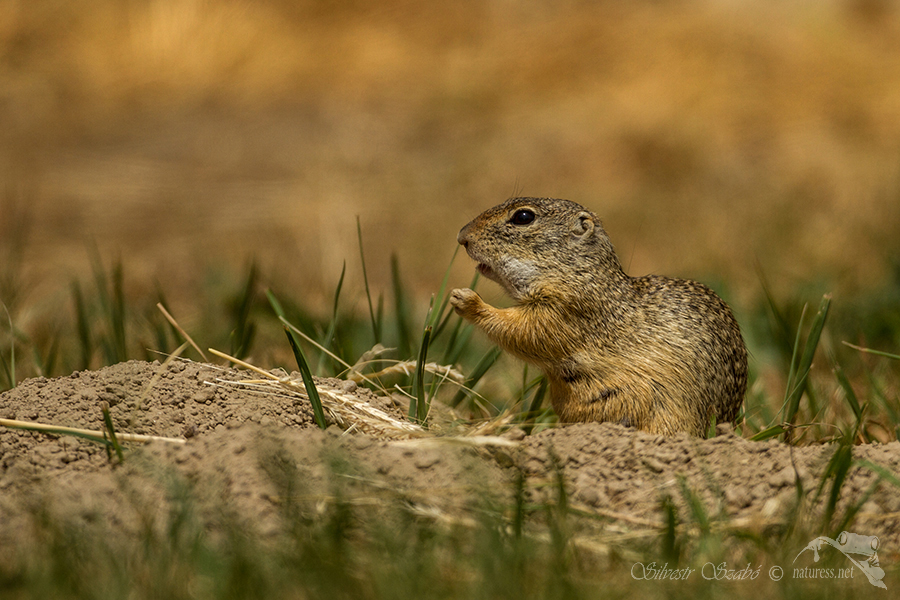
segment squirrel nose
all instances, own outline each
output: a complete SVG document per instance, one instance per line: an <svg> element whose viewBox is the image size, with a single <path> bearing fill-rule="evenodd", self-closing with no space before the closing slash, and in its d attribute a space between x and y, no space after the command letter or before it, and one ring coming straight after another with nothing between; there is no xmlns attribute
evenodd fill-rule
<svg viewBox="0 0 900 600"><path fill-rule="evenodd" d="M463 246L467 250L469 241L468 237L468 233L469 227L467 226L461 229L457 237L457 242Z"/></svg>

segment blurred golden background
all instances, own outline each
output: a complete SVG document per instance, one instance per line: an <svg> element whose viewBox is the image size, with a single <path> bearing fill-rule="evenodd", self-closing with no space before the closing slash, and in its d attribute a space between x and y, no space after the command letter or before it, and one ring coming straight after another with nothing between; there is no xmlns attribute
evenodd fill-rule
<svg viewBox="0 0 900 600"><path fill-rule="evenodd" d="M390 285L390 254L396 251L404 277L423 300L436 291L456 245L456 233L472 216L512 195L563 196L599 212L629 273L696 277L714 284L739 306L760 297L759 268L779 295L814 284L847 296L878 287L896 266L900 217L900 8L891 0L736 0L616 2L465 0L449 3L255 0L94 0L90 5L59 0L0 0L0 251L7 282L14 269L19 307L68 302L69 280L90 273L89 247L96 246L104 260L120 255L132 294L148 294L158 280L183 313L201 310L189 297L211 270L239 271L254 257L264 274L315 305L326 305L346 259L348 289L361 289L355 218L361 221L371 285L386 290ZM468 285L473 264L459 256L450 285Z"/></svg>

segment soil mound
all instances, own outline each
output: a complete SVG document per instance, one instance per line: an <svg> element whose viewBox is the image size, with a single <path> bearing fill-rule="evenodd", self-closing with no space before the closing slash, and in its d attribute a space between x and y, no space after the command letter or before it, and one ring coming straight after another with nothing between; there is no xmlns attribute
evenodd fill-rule
<svg viewBox="0 0 900 600"><path fill-rule="evenodd" d="M276 526L275 514L284 501L283 473L301 473L306 494L327 494L330 477L336 472L354 481L370 499L384 492L435 514L459 514L486 496L509 500L517 474L525 473L533 500L555 493L553 484L561 475L574 506L631 526L661 527L661 504L666 496L682 507L688 494L695 494L711 516L744 526L765 528L784 519L797 494L797 476L813 510L820 510L827 493L816 496L826 464L836 449L832 446L791 447L774 441L750 443L721 426L717 438L702 440L683 435L668 438L610 424L567 425L528 435L515 428L503 435L507 444L483 445L459 439L428 438L389 442L333 426L324 432L315 426L308 402L288 395L264 393L233 382L257 378L253 374L184 360L164 364L134 361L56 379L33 378L0 395L0 418L102 430L101 402L107 402L116 431L187 439L183 444L156 442L132 448L123 464L115 464L101 445L77 438L0 428L0 547L11 551L29 537L34 516L48 512L86 519L104 518L126 530L139 526L143 508L161 506L171 494L171 480L183 480L211 495L229 498L235 513L250 516L261 531ZM900 527L895 516L900 510L900 493L885 481L873 489L879 475L859 462L868 461L895 473L900 471L900 443L853 447L854 463L843 486L838 511L861 503L856 523L869 534L878 535L883 544L900 540ZM392 402L343 380L319 379L316 386L340 390L401 418Z"/></svg>

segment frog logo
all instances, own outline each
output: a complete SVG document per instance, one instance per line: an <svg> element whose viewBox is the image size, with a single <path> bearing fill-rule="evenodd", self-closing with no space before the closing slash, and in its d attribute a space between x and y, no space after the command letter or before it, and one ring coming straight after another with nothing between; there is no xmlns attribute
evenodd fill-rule
<svg viewBox="0 0 900 600"><path fill-rule="evenodd" d="M836 540L823 536L818 537L813 540L795 557L794 562L807 550L811 550L814 555L814 562L819 562L819 551L827 544L839 550L858 568L862 571L872 585L883 589L887 589L882 580L885 574L884 570L880 568L877 555L878 541L877 536L866 536L844 531L839 534ZM865 556L865 560L854 558L851 554Z"/></svg>

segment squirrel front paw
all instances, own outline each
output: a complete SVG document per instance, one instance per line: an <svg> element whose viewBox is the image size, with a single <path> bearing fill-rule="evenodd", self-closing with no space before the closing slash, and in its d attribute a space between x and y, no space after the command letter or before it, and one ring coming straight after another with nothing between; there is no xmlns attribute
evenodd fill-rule
<svg viewBox="0 0 900 600"><path fill-rule="evenodd" d="M479 295L471 289L465 288L460 289L455 289L451 291L450 299L450 303L458 314L464 317L470 318L476 315L483 302Z"/></svg>

